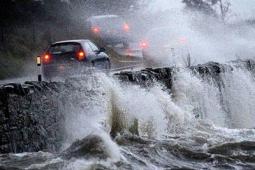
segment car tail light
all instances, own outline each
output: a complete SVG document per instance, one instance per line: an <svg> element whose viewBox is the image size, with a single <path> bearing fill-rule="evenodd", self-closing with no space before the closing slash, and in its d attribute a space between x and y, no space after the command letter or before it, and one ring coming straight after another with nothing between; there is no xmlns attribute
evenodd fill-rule
<svg viewBox="0 0 255 170"><path fill-rule="evenodd" d="M86 57L86 53L82 50L76 53L78 54L76 56L79 61L81 61L85 59Z"/></svg>
<svg viewBox="0 0 255 170"><path fill-rule="evenodd" d="M43 54L42 61L45 65L46 64L50 63L52 58L50 54L45 54L44 56Z"/></svg>
<svg viewBox="0 0 255 170"><path fill-rule="evenodd" d="M129 32L130 30L130 26L126 23L124 23L123 28L123 29L125 32Z"/></svg>
<svg viewBox="0 0 255 170"><path fill-rule="evenodd" d="M96 34L100 33L100 28L97 26L93 27L91 29L94 34Z"/></svg>
<svg viewBox="0 0 255 170"><path fill-rule="evenodd" d="M141 41L139 45L141 49L146 49L150 46L149 45L148 41L142 40L144 41Z"/></svg>

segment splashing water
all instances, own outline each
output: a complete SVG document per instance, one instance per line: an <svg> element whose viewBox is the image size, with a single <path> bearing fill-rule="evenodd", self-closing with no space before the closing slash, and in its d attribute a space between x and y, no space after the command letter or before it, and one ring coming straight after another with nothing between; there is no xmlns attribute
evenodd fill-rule
<svg viewBox="0 0 255 170"><path fill-rule="evenodd" d="M186 68L178 68L173 72L172 89L167 90L163 85L157 83L147 88L126 83L100 73L93 75L87 79L66 81L79 89L73 91L71 96L62 103L62 111L66 116L66 136L62 154L26 153L19 155L9 155L8 159L0 155L1 166L8 164L6 160L10 162L15 161L14 167L24 167L38 169L46 169L50 167L54 169L89 169L93 168L114 169L133 169L182 168L201 168L211 166L218 168L252 168L254 164L253 160L248 161L248 157L253 158L255 135L255 129L247 129L253 127L254 114L252 105L254 98L253 90L255 83L253 77L253 73L243 68L233 67L233 71L221 73L219 77L208 76L204 77ZM18 164L25 159L34 160L32 164ZM115 139L109 136L114 131Z"/></svg>
<svg viewBox="0 0 255 170"><path fill-rule="evenodd" d="M227 68L218 75L209 75L203 76L189 68L174 68L172 79L167 81L172 84L172 88L168 89L158 82L148 87L121 82L115 78L99 73L80 79L68 79L65 83L74 89L67 98L60 99L60 110L65 116L65 136L61 153L48 153L44 152L0 155L0 168L43 169L171 169L186 168L201 169L210 167L217 169L255 169L255 132L254 128L255 112L255 87L254 72L244 68L231 65L231 72ZM192 54L197 63L209 61L228 61L238 57L243 58L254 56L254 51L250 42L254 42L254 30L247 26L239 28L233 28L217 22L213 19L208 19L204 24L204 17L199 17L195 14L189 15L182 12L183 6L182 2L161 0L156 2L151 2L146 12L155 13L170 10L166 13L173 18L168 24L177 30L190 36ZM245 36L240 36L239 32L245 32ZM172 4L168 9L168 3ZM183 62L180 57L179 62Z"/></svg>
<svg viewBox="0 0 255 170"><path fill-rule="evenodd" d="M232 17L227 20L227 24L222 22L217 18L212 17L191 11L185 10L185 6L182 1L170 0L150 1L148 0L148 4L145 9L142 9L138 14L146 16L146 25L139 31L143 33L146 27L148 31L154 28L168 27L170 32L180 36L184 36L187 41L187 47L190 54L193 64L204 63L209 61L222 62L239 59L247 59L255 56L254 47L254 27L246 22L246 20L253 19L251 16L253 12L253 2L248 2L231 1L230 12ZM182 65L183 61L186 56L179 56L175 64L178 65ZM154 57L155 61L166 63L166 58L162 61L155 56ZM166 38L155 35L154 39ZM151 47L153 50L158 51L163 50L155 48ZM173 62L168 62L167 65L173 65ZM171 41L172 37L169 37L169 44ZM143 38L146 39L147 35L146 33ZM138 28L140 23L139 21L137 26ZM171 59L171 56L167 57Z"/></svg>

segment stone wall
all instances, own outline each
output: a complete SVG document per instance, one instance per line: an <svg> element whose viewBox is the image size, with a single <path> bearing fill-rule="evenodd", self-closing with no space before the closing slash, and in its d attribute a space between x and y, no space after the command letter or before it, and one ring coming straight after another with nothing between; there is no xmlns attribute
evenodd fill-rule
<svg viewBox="0 0 255 170"><path fill-rule="evenodd" d="M38 151L43 149L53 151L57 151L59 146L58 143L61 141L63 133L62 132L61 123L65 117L58 111L58 105L59 91L61 90L61 86L59 83L31 82L27 82L23 85L17 84L8 84L0 87L0 153L18 152L23 152Z"/></svg>
<svg viewBox="0 0 255 170"><path fill-rule="evenodd" d="M24 152L41 151L39 150L55 152L61 147L62 140L65 134L63 126L64 126L65 116L61 111L60 107L60 103L71 102L74 92L80 93L80 89L75 86L74 80L70 80L61 83L53 82L27 82L23 84L9 84L0 86L0 153L8 153L13 152L17 153ZM139 71L131 72L129 71L123 72L113 75L124 82L138 84L144 87L149 86L156 82L162 83L166 88L171 90L172 86L173 74L179 70L179 68L165 68L149 69L150 68ZM255 69L255 62L251 60L239 61L232 62L231 66L212 62L188 68L195 74L198 74L205 78L212 77L216 82L220 82L219 77L220 74L226 71L232 71L233 67L241 67L247 69L253 73ZM90 94L84 93L85 97Z"/></svg>

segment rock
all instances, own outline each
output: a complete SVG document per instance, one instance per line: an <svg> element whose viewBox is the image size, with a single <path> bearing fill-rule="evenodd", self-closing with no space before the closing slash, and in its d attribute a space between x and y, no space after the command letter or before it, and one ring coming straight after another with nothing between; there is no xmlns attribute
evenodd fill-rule
<svg viewBox="0 0 255 170"><path fill-rule="evenodd" d="M132 72L128 71L115 74L115 76L123 82L128 82L140 85L144 87L148 87L154 85L156 81L157 82L161 83L167 87L168 89L172 89L172 84L173 74L178 71L179 68L173 67L169 67L171 68L148 68L140 71ZM254 72L255 68L255 61L251 60L236 60L238 61L233 61L228 64L222 64L214 62L209 62L204 64L200 64L196 66L192 66L186 69L190 69L195 75L198 75L203 78L210 78L214 79L219 86L221 81L219 78L221 73L229 72L233 71L234 67L241 67L250 70Z"/></svg>
<svg viewBox="0 0 255 170"><path fill-rule="evenodd" d="M148 68L143 70L134 72L121 72L114 75L119 78L121 81L135 83L140 85L146 87L153 85L155 82L159 82L164 84L165 85L170 89L171 89L172 85L171 83L173 71L174 71L174 68L158 68L154 69Z"/></svg>
<svg viewBox="0 0 255 170"><path fill-rule="evenodd" d="M0 126L0 153L8 153L12 152L16 153L23 152L30 152L44 150L56 151L60 148L59 140L61 140L63 133L60 133L63 128L60 122L63 121L63 115L57 113L58 110L57 105L48 105L51 103L58 103L58 96L59 94L53 91L51 86L55 85L54 83L38 82L28 82L23 85L14 83L1 86L0 89L0 119L1 117ZM44 100L43 96L47 96ZM57 132L59 133L52 133Z"/></svg>
<svg viewBox="0 0 255 170"><path fill-rule="evenodd" d="M105 159L109 157L109 155L107 154L105 146L103 141L101 137L94 135L90 135L81 140L79 140L75 142L66 150L62 153L62 157L66 158L64 159L79 158L83 158L87 159L94 158Z"/></svg>

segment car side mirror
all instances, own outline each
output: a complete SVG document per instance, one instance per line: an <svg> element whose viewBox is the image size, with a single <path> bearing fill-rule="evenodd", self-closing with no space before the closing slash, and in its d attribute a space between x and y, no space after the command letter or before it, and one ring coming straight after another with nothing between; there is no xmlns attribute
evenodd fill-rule
<svg viewBox="0 0 255 170"><path fill-rule="evenodd" d="M96 54L99 54L106 51L106 49L102 47L100 49L95 51Z"/></svg>
<svg viewBox="0 0 255 170"><path fill-rule="evenodd" d="M105 48L101 47L99 50L100 54L102 52L104 52L107 50Z"/></svg>
<svg viewBox="0 0 255 170"><path fill-rule="evenodd" d="M99 54L106 51L106 49L102 47L100 49L95 51L97 55L98 54Z"/></svg>

